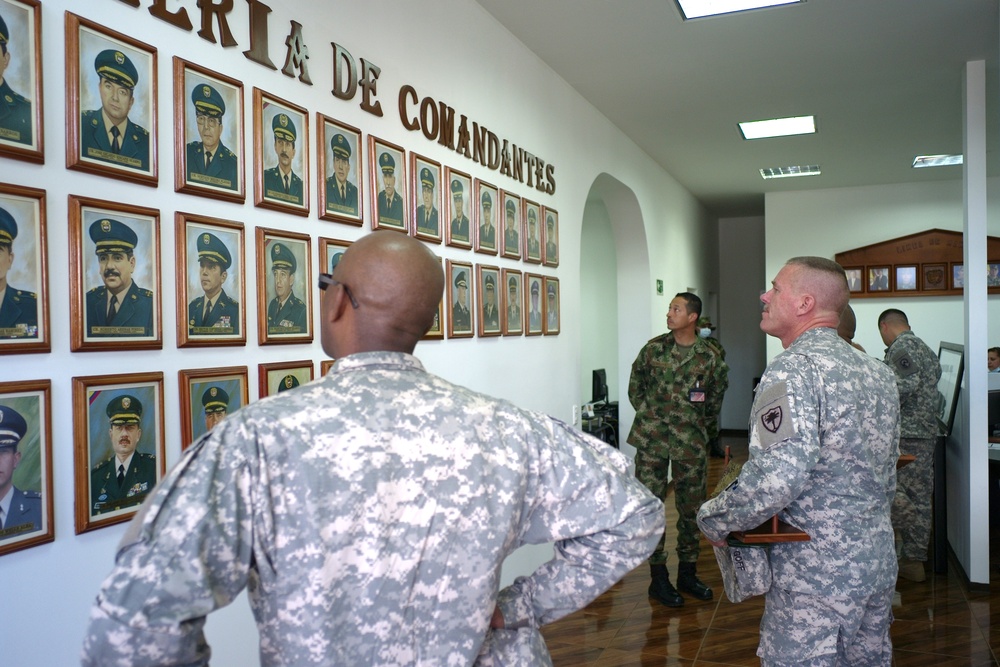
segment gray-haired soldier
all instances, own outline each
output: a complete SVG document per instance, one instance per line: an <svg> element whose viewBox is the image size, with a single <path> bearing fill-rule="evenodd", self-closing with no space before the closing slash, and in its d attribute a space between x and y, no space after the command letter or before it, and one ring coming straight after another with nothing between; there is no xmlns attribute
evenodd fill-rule
<svg viewBox="0 0 1000 667"><path fill-rule="evenodd" d="M427 372L411 351L433 322L445 282L438 258L418 240L386 230L363 236L346 250L332 274L320 275L322 348L337 362L325 377L242 408L194 443L131 523L94 607L83 651L85 665L207 665L210 651L202 631L206 615L248 589L260 635L262 665L394 665L551 664L538 628L584 606L649 556L664 527L663 505L629 474L624 455L554 419L450 383ZM520 544L555 542L557 557L500 591L501 564Z"/></svg>
<svg viewBox="0 0 1000 667"><path fill-rule="evenodd" d="M769 364L756 390L750 425L750 456L736 481L700 508L697 521L711 544L720 546L730 532L754 528L778 513L781 519L809 534L810 541L773 544L769 550L773 581L766 597L757 653L763 665L890 665L893 655L890 637L891 605L897 571L890 511L895 490L899 427L899 403L893 375L885 364L856 352L835 331L848 300L848 285L843 269L831 260L815 257L792 258L776 275L772 289L763 296L762 331L780 339L785 350Z"/></svg>

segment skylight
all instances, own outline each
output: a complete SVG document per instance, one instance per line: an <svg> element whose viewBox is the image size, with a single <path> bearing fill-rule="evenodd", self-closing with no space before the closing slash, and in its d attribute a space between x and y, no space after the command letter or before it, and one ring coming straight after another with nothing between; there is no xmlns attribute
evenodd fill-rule
<svg viewBox="0 0 1000 667"><path fill-rule="evenodd" d="M815 117L810 115L743 122L739 123L739 128L745 139L749 140L754 139L788 136L815 133Z"/></svg>
<svg viewBox="0 0 1000 667"><path fill-rule="evenodd" d="M685 20L775 6L804 2L804 0L677 0Z"/></svg>

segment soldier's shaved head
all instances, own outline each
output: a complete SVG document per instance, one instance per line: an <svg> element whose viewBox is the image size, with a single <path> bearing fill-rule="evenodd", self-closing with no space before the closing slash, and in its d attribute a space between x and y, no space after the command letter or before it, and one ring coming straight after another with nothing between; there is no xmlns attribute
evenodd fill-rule
<svg viewBox="0 0 1000 667"><path fill-rule="evenodd" d="M341 286L332 286L324 292L321 318L323 349L332 357L337 358L358 352L375 351L392 351L412 353L417 343L432 325L443 293L444 279L440 262L433 252L423 244L407 236L391 231L373 232L353 243L344 253L333 272L334 279L346 286L350 294ZM357 304L356 309L351 300L351 295Z"/></svg>

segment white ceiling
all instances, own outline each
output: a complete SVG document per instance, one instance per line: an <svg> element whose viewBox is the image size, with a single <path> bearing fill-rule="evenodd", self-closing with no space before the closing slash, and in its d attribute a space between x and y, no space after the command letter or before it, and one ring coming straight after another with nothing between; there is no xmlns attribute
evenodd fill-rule
<svg viewBox="0 0 1000 667"><path fill-rule="evenodd" d="M478 0L479 4L648 153L717 216L763 215L765 192L962 178L962 166L914 170L910 165L917 154L962 153L962 92L965 63L976 59L987 61L989 175L1000 174L998 91L998 0L809 0L805 3L683 22L675 0ZM815 135L744 141L736 125L739 121L814 114L818 127ZM763 181L758 168L818 164L821 176Z"/></svg>

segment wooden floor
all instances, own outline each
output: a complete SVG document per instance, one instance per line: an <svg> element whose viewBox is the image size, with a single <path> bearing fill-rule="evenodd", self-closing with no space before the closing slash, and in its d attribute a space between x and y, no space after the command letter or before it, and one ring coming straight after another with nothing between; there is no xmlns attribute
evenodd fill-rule
<svg viewBox="0 0 1000 667"><path fill-rule="evenodd" d="M714 600L705 603L686 596L683 608L668 608L648 599L649 567L644 563L586 608L542 629L556 667L625 666L760 665L756 654L763 603L762 596L734 605L726 599L712 548L703 541L698 567L699 577L714 590ZM894 607L895 620L891 631L894 647L894 664L900 667L947 667L999 665L1000 646L1000 535L991 538L991 592L969 591L953 564L943 576L929 572L926 583L898 582L899 605ZM676 583L676 515L672 496L667 501L667 539L671 580ZM713 488L722 468L721 459L710 459L709 488ZM746 456L746 444L737 439L727 440L737 458Z"/></svg>

